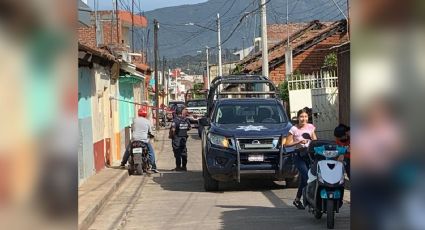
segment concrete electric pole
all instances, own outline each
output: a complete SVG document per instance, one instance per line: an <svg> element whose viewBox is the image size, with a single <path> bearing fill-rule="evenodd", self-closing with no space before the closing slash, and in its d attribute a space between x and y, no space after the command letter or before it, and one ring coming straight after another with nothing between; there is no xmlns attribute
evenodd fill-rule
<svg viewBox="0 0 425 230"><path fill-rule="evenodd" d="M165 77L165 70L166 60L164 55L163 57L162 72L162 86L164 94L162 98L162 104L166 105L165 104L165 94L168 94L167 90L166 92Z"/></svg>
<svg viewBox="0 0 425 230"><path fill-rule="evenodd" d="M218 61L219 67L218 76L222 76L222 58L221 41L221 32L220 17L218 12L217 14L217 27L218 45Z"/></svg>
<svg viewBox="0 0 425 230"><path fill-rule="evenodd" d="M268 41L267 36L267 28L266 9L266 4L265 6L266 0L260 0L261 4L260 6L261 18L261 22L262 50L262 75L268 77L269 77L269 73L268 56L268 47L267 45Z"/></svg>
<svg viewBox="0 0 425 230"><path fill-rule="evenodd" d="M208 84L207 82L207 88L209 91L210 85L210 81L209 66L209 48L210 47L206 46L206 72Z"/></svg>
<svg viewBox="0 0 425 230"><path fill-rule="evenodd" d="M159 24L157 20L155 18L154 20L154 64L155 84L155 97L156 117L155 122L156 130L159 130L159 100L158 77L158 34Z"/></svg>

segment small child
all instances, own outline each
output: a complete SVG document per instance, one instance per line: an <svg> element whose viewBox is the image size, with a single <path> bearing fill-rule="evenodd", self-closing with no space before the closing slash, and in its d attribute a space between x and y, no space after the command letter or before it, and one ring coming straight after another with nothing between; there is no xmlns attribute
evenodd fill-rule
<svg viewBox="0 0 425 230"><path fill-rule="evenodd" d="M349 179L350 179L350 127L343 124L339 124L334 130L334 135L336 139L336 143L340 146L341 146L347 147L347 152L344 156L344 162L345 170Z"/></svg>

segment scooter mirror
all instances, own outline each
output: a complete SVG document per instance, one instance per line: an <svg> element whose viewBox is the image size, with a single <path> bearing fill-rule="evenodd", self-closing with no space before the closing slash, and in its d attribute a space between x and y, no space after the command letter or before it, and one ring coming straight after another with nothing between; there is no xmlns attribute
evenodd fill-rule
<svg viewBox="0 0 425 230"><path fill-rule="evenodd" d="M311 138L310 134L306 133L303 133L302 136L304 139L311 140Z"/></svg>

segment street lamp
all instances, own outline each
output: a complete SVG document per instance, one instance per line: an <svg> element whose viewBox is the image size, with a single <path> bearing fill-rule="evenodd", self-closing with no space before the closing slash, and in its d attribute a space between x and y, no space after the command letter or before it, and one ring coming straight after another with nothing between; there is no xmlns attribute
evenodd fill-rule
<svg viewBox="0 0 425 230"><path fill-rule="evenodd" d="M218 30L216 29L214 29L207 27L191 22L184 24L187 26L195 26L209 30L214 32L218 32Z"/></svg>
<svg viewBox="0 0 425 230"><path fill-rule="evenodd" d="M221 44L221 33L220 18L218 12L217 15L217 30L207 27L191 22L185 24L185 25L190 26L195 26L209 30L217 33L217 38L218 56L218 61L219 67L218 72L219 70L219 76L222 76L222 56L221 51L222 53Z"/></svg>

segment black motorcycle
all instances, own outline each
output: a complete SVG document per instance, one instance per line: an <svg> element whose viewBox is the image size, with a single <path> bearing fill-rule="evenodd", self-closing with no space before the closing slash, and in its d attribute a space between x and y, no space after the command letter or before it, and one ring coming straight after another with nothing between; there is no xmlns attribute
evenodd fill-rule
<svg viewBox="0 0 425 230"><path fill-rule="evenodd" d="M150 167L149 158L149 154L147 144L141 141L133 141L131 144L130 155L128 171L129 175L135 175L133 174L142 175L145 171L145 174Z"/></svg>

